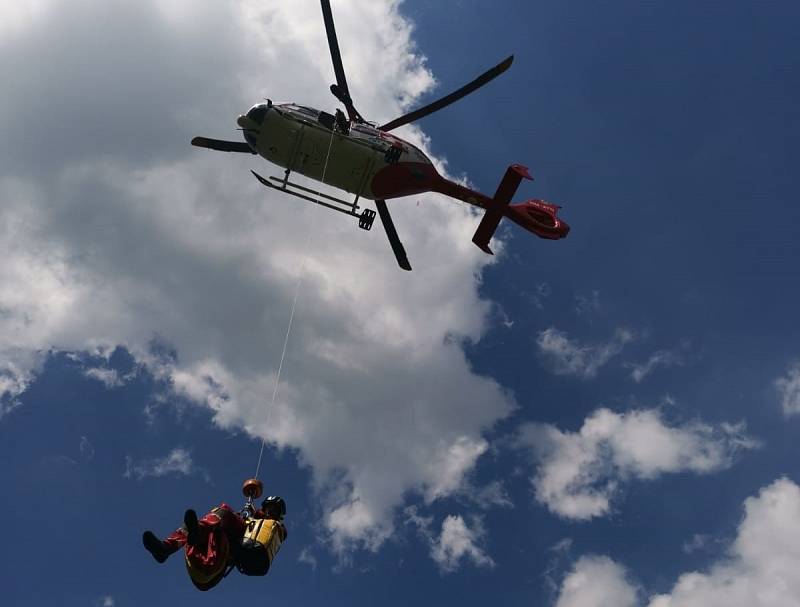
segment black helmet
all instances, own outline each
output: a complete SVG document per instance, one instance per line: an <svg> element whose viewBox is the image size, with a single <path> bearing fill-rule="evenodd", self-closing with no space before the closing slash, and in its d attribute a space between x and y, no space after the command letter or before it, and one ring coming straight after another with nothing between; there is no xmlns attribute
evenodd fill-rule
<svg viewBox="0 0 800 607"><path fill-rule="evenodd" d="M271 516L279 520L283 519L286 513L286 505L284 500L278 496L268 496L263 501L261 507L262 511L267 515Z"/></svg>

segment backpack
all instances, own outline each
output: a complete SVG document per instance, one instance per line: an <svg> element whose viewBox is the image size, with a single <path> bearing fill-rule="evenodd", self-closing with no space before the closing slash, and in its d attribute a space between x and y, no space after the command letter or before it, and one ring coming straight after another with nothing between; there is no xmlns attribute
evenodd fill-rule
<svg viewBox="0 0 800 607"><path fill-rule="evenodd" d="M286 530L281 522L273 519L259 519L253 518L248 520L245 532L241 544L238 548L236 558L236 567L242 574L252 576L262 576L267 573L273 560L286 536Z"/></svg>

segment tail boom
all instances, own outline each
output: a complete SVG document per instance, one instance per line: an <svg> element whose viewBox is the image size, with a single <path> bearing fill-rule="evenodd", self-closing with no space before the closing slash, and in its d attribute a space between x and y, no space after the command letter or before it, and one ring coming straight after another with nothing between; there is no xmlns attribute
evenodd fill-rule
<svg viewBox="0 0 800 607"><path fill-rule="evenodd" d="M523 179L533 179L526 166L515 164L509 166L493 197L489 197L481 193L451 181L441 178L434 189L441 193L482 208L486 211L473 237L473 243L486 253L493 254L489 244L502 218L506 217L524 229L546 239L558 239L566 237L571 228L556 215L560 207L542 200L534 199L515 204L509 204Z"/></svg>

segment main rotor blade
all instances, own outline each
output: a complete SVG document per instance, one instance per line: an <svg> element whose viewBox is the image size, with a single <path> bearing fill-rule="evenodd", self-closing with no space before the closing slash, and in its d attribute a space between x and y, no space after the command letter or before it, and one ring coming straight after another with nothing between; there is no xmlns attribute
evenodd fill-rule
<svg viewBox="0 0 800 607"><path fill-rule="evenodd" d="M195 137L191 140L191 144L195 146L219 151L255 154L255 153L246 142L236 142L219 140L202 137Z"/></svg>
<svg viewBox="0 0 800 607"><path fill-rule="evenodd" d="M330 4L330 0L321 0L321 5L329 48L331 56L336 79L336 88L331 87L332 92L345 106L351 119L355 119L358 114L355 110L350 96L343 65Z"/></svg>
<svg viewBox="0 0 800 607"><path fill-rule="evenodd" d="M388 131L417 120L441 109L457 101L481 87L503 73L511 66L514 56L511 55L498 64L481 75L466 85L446 96L436 101L378 127L382 131Z"/></svg>
<svg viewBox="0 0 800 607"><path fill-rule="evenodd" d="M411 267L404 248L397 233L387 206L385 200L375 200L376 206L390 243L395 256L401 268L407 271L411 271Z"/></svg>

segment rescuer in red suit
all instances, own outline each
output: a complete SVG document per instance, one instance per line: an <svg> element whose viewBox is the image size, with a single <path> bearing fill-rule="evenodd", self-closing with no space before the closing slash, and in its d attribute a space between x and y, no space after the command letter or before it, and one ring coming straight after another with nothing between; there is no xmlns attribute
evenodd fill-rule
<svg viewBox="0 0 800 607"><path fill-rule="evenodd" d="M143 535L143 544L158 563L164 563L170 555L185 547L186 568L193 583L199 590L208 590L217 585L226 574L229 566L236 565L247 525L243 516L233 510L227 504L222 503L198 519L196 512L190 509L185 512L183 525L161 541L152 531L145 531ZM284 501L278 497L270 497L265 499L260 510L250 512L250 519L273 519L282 529L281 540L285 538L285 528L280 522L286 510Z"/></svg>

